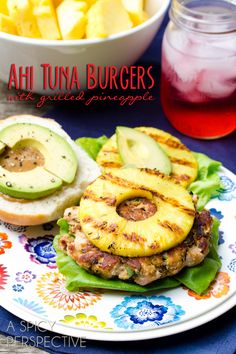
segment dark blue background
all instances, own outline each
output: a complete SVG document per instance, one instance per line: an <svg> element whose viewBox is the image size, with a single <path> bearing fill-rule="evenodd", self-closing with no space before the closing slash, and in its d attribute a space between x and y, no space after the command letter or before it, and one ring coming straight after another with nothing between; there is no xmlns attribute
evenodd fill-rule
<svg viewBox="0 0 236 354"><path fill-rule="evenodd" d="M139 103L132 107L121 107L116 103L97 104L89 107L85 107L79 103L73 102L73 104L58 104L56 109L48 114L62 124L66 131L74 138L81 136L89 136L96 137L104 134L111 135L117 125L125 125L132 126L145 125L154 126L168 131L181 138L183 142L187 144L190 149L203 152L216 159L222 161L224 165L236 173L236 133L222 139L213 141L207 141L195 140L184 136L177 132L170 125L164 116L160 107L159 94L159 86L158 84L152 93L158 99L150 103ZM138 342L128 342L120 343L108 342L86 341L87 348L72 348L71 346L63 347L63 341L58 339L55 343L58 349L52 348L41 348L49 351L59 353L68 353L105 354L109 353L150 354L173 354L177 353L190 354L233 354L236 350L236 307L217 319L193 330L169 337L146 341ZM144 56L140 59L139 64L147 66L154 65L157 83L159 83L160 75L159 67L160 63L160 50L162 34L167 20L166 19L161 31L156 37L152 44ZM0 307L0 332L14 336L22 335L21 331L20 320ZM29 337L35 338L42 335L42 333L32 330L23 334ZM14 330L7 329L10 321L14 323ZM44 334L53 337L55 334L48 332Z"/></svg>

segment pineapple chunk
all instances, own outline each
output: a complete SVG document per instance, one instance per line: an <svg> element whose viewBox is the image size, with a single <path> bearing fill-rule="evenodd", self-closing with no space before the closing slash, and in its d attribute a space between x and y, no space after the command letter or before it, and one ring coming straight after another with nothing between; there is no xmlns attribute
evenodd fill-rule
<svg viewBox="0 0 236 354"><path fill-rule="evenodd" d="M148 16L147 12L143 11L141 21L139 24L140 24L148 20L149 18L149 14Z"/></svg>
<svg viewBox="0 0 236 354"><path fill-rule="evenodd" d="M62 0L65 1L73 1L80 2L84 2L88 5L87 6L85 11L87 11L89 7L93 5L94 3L95 5L95 2L99 1L97 0ZM57 0L53 0L55 1Z"/></svg>
<svg viewBox="0 0 236 354"><path fill-rule="evenodd" d="M171 177L185 187L186 187L190 184L196 179L198 171L198 167L197 162L193 154L188 149L181 141L168 133L158 129L149 127L140 127L136 129L148 135L158 142L161 147L170 159L172 166L172 172ZM106 170L111 170L119 168L123 166L123 163L120 156L118 151L116 139L116 135L113 135L102 148L99 153L97 157L97 163L101 166Z"/></svg>
<svg viewBox="0 0 236 354"><path fill-rule="evenodd" d="M98 1L99 0L86 0L87 3L89 7L90 7Z"/></svg>
<svg viewBox="0 0 236 354"><path fill-rule="evenodd" d="M58 25L55 11L54 6L52 0L31 0L31 1L33 5L33 12L36 18L39 30L43 39L56 40L61 39L61 36Z"/></svg>
<svg viewBox="0 0 236 354"><path fill-rule="evenodd" d="M191 196L183 187L176 183L169 177L152 170L144 169L127 168L123 169L117 169L101 176L94 182L88 186L81 200L80 205L79 217L83 231L91 242L98 248L103 251L121 256L130 257L148 256L162 252L174 247L183 241L187 236L192 228L195 216L195 208ZM122 202L140 197L149 199L152 203L156 205L156 211L150 216L145 219L139 220L129 220L117 213L117 208Z"/></svg>
<svg viewBox="0 0 236 354"><path fill-rule="evenodd" d="M63 0L53 0L54 8L56 8L60 5Z"/></svg>
<svg viewBox="0 0 236 354"><path fill-rule="evenodd" d="M144 11L144 1L142 0L122 0L123 5L126 10L129 14L134 26L136 26L142 23L148 19L148 15Z"/></svg>
<svg viewBox="0 0 236 354"><path fill-rule="evenodd" d="M37 23L36 19L33 13L33 8L32 3L28 0L8 0L7 2L9 14L16 27L17 33L21 36L33 38L41 38L41 36Z"/></svg>
<svg viewBox="0 0 236 354"><path fill-rule="evenodd" d="M61 3L56 10L60 29L62 37L65 40L80 39L84 37L86 28L87 21L86 12L88 6L86 2L82 1L75 1L69 0Z"/></svg>
<svg viewBox="0 0 236 354"><path fill-rule="evenodd" d="M76 11L81 11L85 13L88 11L89 6L86 1L87 0L63 0L64 4L62 6L63 9L68 9L66 10L71 12Z"/></svg>
<svg viewBox="0 0 236 354"><path fill-rule="evenodd" d="M124 31L129 30L133 25L130 19L128 14L122 5L121 0L101 0L92 5L88 12L88 23L86 32L87 34L87 38L105 38L113 34Z"/></svg>
<svg viewBox="0 0 236 354"><path fill-rule="evenodd" d="M0 13L0 32L3 32L15 35L17 34L15 26L13 22L10 17Z"/></svg>
<svg viewBox="0 0 236 354"><path fill-rule="evenodd" d="M8 15L7 0L0 0L0 13L3 14Z"/></svg>

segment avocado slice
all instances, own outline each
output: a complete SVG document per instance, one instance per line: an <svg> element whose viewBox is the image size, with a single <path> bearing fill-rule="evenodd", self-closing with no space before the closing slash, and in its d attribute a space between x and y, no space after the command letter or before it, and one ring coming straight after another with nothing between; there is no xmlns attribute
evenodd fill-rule
<svg viewBox="0 0 236 354"><path fill-rule="evenodd" d="M5 147L13 149L32 147L38 150L44 156L44 165L33 169L29 171L19 172L12 172L6 169L2 165L0 168L0 191L4 193L17 198L32 199L36 199L50 194L61 187L65 183L69 184L74 181L77 170L78 164L76 156L73 150L69 144L64 138L45 127L29 123L17 123L7 127L0 132L0 154L4 151Z"/></svg>
<svg viewBox="0 0 236 354"><path fill-rule="evenodd" d="M62 180L56 177L41 167L36 167L35 169L25 172L10 172L4 168L0 167L0 192L1 192L15 198L29 199L32 200L44 197L51 194L55 191L61 188L62 184Z"/></svg>
<svg viewBox="0 0 236 354"><path fill-rule="evenodd" d="M143 133L131 128L120 126L116 127L116 133L118 149L122 160L125 165L133 166L139 168L145 168L156 169L165 174L168 175L171 173L172 168L170 160L166 154L155 140Z"/></svg>
<svg viewBox="0 0 236 354"><path fill-rule="evenodd" d="M48 128L37 125L28 123L18 123L7 127L0 132L0 141L11 148L16 147L16 144L21 147L29 145L39 150L44 155L45 161L44 169L54 174L65 182L68 183L73 183L77 169L77 159L75 153L65 139Z"/></svg>

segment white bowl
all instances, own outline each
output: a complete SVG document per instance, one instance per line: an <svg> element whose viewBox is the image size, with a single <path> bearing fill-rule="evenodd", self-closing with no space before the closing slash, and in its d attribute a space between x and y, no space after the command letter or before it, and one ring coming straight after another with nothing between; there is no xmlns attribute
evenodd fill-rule
<svg viewBox="0 0 236 354"><path fill-rule="evenodd" d="M34 66L34 92L42 94L52 94L59 91L43 90L43 70L40 64L49 64L53 66L68 66L71 68L76 65L79 69L81 89L86 89L86 67L89 62L97 66L109 66L113 65L119 68L124 65L131 65L143 54L150 44L161 25L163 19L168 7L170 0L146 0L146 10L150 17L146 22L128 31L117 34L105 39L88 40L88 39L79 40L61 41L34 39L16 36L0 32L0 46L1 50L0 59L0 79L7 83L9 80L9 76L11 64L16 64L17 72L20 66Z"/></svg>

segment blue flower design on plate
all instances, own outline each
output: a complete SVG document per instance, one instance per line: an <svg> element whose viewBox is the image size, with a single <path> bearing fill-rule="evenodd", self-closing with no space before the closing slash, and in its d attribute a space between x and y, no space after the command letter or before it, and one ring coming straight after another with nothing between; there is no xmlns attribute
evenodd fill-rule
<svg viewBox="0 0 236 354"><path fill-rule="evenodd" d="M134 323L138 323L142 324L148 321L160 321L162 320L164 315L167 311L166 307L162 305L154 305L150 302L146 301L142 301L137 304L137 307L128 307L124 313L129 315L132 322Z"/></svg>
<svg viewBox="0 0 236 354"><path fill-rule="evenodd" d="M228 266L228 269L233 272L236 272L236 258L234 259L232 259Z"/></svg>
<svg viewBox="0 0 236 354"><path fill-rule="evenodd" d="M5 222L0 222L0 225L2 225L8 229L10 231L21 233L26 231L27 230L27 226L19 226L13 225L9 223Z"/></svg>
<svg viewBox="0 0 236 354"><path fill-rule="evenodd" d="M220 245L224 243L225 243L224 236L224 232L220 230L219 231L219 236L218 245Z"/></svg>
<svg viewBox="0 0 236 354"><path fill-rule="evenodd" d="M230 201L234 198L236 198L236 185L229 177L225 176L221 176L220 178L222 183L225 189L220 191L219 200L226 201Z"/></svg>
<svg viewBox="0 0 236 354"><path fill-rule="evenodd" d="M45 235L44 237L40 237L32 239L28 238L24 235L20 236L20 242L24 244L24 246L25 250L31 254L30 259L34 262L38 264L43 264L49 267L50 268L56 268L56 252L53 246L53 236L49 235Z"/></svg>
<svg viewBox="0 0 236 354"><path fill-rule="evenodd" d="M23 272L17 272L16 275L16 281L19 282L29 283L36 278L36 275L32 273L32 271L27 270Z"/></svg>
<svg viewBox="0 0 236 354"><path fill-rule="evenodd" d="M232 252L232 253L236 254L236 241L234 244L230 244L229 247L229 248Z"/></svg>
<svg viewBox="0 0 236 354"><path fill-rule="evenodd" d="M12 287L12 289L16 292L22 292L24 290L24 286L23 286L20 284L14 284Z"/></svg>
<svg viewBox="0 0 236 354"><path fill-rule="evenodd" d="M151 328L155 328L161 325L165 325L179 320L185 313L181 306L174 304L171 298L164 296L144 296L132 295L134 296L125 297L124 300L111 311L111 317L113 318L116 325L121 328L134 330L136 329Z"/></svg>
<svg viewBox="0 0 236 354"><path fill-rule="evenodd" d="M45 314L46 312L42 306L41 306L37 303L33 301L29 301L26 299L18 298L13 300L18 303L28 309L38 314Z"/></svg>
<svg viewBox="0 0 236 354"><path fill-rule="evenodd" d="M221 211L216 210L215 208L213 208L209 209L209 210L212 216L216 217L219 221L220 220L224 218L224 216Z"/></svg>

